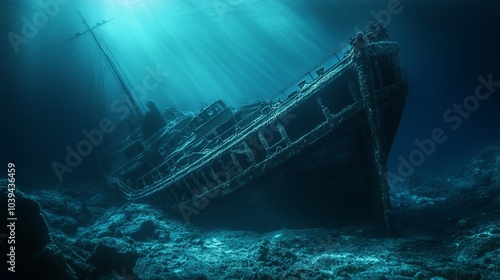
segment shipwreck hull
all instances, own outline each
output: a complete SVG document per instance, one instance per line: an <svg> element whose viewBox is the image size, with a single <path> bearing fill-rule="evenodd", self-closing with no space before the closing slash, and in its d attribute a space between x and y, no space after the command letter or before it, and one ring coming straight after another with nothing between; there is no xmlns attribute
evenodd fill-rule
<svg viewBox="0 0 500 280"><path fill-rule="evenodd" d="M403 111L407 88L406 82L400 82L377 92L381 123L379 136L383 161L379 164L374 156L377 148L374 144L366 110L362 105L353 103L331 120L322 119L308 136L301 139L302 144L291 148L297 153L273 167L262 166L258 173L263 174L233 193L228 194L216 192L208 193L192 203L181 204L174 212L183 220L206 226L267 230L289 227L334 227L353 223L374 222L390 228L390 205L387 186L379 181L385 179L385 157L389 151ZM322 113L322 108L317 104L316 108L307 106L297 108L292 114L297 114L290 124L304 122L311 123L314 109ZM379 167L384 170L383 178L380 178ZM304 115L304 120L299 118Z"/></svg>
<svg viewBox="0 0 500 280"><path fill-rule="evenodd" d="M343 120L333 129L310 145L303 148L295 155L240 189L222 198L217 194L200 199L196 204L184 204L175 213L182 219L199 225L217 227L229 227L241 229L268 230L283 228L320 227L336 227L353 223L374 222L384 226L390 226L389 214L390 208L386 186L381 185L376 161L374 156L375 148L371 139L371 132L366 113L361 107L354 107L352 116ZM382 135L381 139L384 156L388 153L398 126L405 98L406 84L402 83L397 90L390 89L385 92L387 98L381 102L381 118L386 120L381 127ZM385 171L385 160L383 167Z"/></svg>
<svg viewBox="0 0 500 280"><path fill-rule="evenodd" d="M189 125L182 132L184 138L178 141L181 148L169 157L164 150L172 143L166 130L152 131L146 150L136 153L135 143L124 150L130 159L109 175L108 180L119 187L127 199L152 202L177 215L184 221L244 228L246 224L265 229L308 226L336 226L351 222L374 221L390 229L390 205L386 175L386 160L402 114L408 88L399 59L399 45L394 42L358 34L351 50L336 64L326 71L323 67L315 70L315 77L310 73L312 80L299 82L298 89L284 98L262 103L246 113L247 117L228 125L229 121L237 115L218 102L205 109L190 121L185 119L176 126ZM210 148L202 150L198 146L207 136L211 135ZM127 179L121 178L119 174L129 174ZM209 125L200 123L204 118Z"/></svg>

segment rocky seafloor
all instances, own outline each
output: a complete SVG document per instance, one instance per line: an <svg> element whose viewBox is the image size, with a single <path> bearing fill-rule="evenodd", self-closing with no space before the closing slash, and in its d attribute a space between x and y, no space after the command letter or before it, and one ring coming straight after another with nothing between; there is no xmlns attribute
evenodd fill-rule
<svg viewBox="0 0 500 280"><path fill-rule="evenodd" d="M2 279L237 279L500 279L500 147L487 147L458 172L429 176L415 176L398 182L391 187L391 197L394 213L394 233L392 237L383 236L375 225L355 225L334 229L284 229L263 233L244 231L199 228L168 217L156 207L146 204L126 203L119 199L115 189L95 183L38 188L34 186L19 186L16 192L16 210L19 217L16 226L16 273L9 272L6 267L7 235L4 228L0 231L2 259ZM2 181L0 200L6 201L6 182ZM5 221L5 211L1 211L0 218Z"/></svg>

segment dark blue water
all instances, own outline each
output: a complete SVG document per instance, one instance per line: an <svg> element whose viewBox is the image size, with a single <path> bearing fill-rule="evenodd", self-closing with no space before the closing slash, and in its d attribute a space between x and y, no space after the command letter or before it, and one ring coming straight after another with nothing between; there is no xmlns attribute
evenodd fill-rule
<svg viewBox="0 0 500 280"><path fill-rule="evenodd" d="M7 225L0 228L0 279L499 279L500 210L500 1L430 0L51 0L30 1L1 0L0 5L0 207L0 220ZM124 113L120 85L90 34L79 35L84 29L79 12L97 33L142 107L151 99L161 109L175 107L185 112L195 111L220 98L233 107L273 96L297 81L348 42L349 38L374 20L381 21L389 31L392 40L400 43L402 60L409 86L406 106L388 158L388 178L391 204L390 225L382 230L370 224L359 224L351 218L370 208L348 210L342 207L351 201L325 194L318 200L318 180L302 173L292 174L246 190L241 196L225 196L228 207L209 194L199 212L190 212L193 223L171 218L182 213L161 212L156 205L124 201L117 188L103 184L96 147L60 179L54 171L54 163L66 163L67 149L73 149L86 138L82 132L97 129L103 114L116 121ZM6 182L8 162L15 163L16 190ZM345 215L345 222L331 230L310 227L330 227L331 214ZM340 213L330 213L322 207L339 204ZM17 275L5 268L12 268L15 252ZM398 238L380 238L384 231ZM274 197L264 194L268 185ZM282 205L291 207L292 211L279 210ZM362 173L370 173L369 167L362 166ZM355 180L354 191L362 184ZM295 220L306 221L293 227ZM19 217L13 227L12 216ZM197 216L203 223L194 223Z"/></svg>
<svg viewBox="0 0 500 280"><path fill-rule="evenodd" d="M478 76L500 82L500 46L498 13L500 9L499 1L400 1L331 1L323 0L239 1L137 0L117 1L59 1L57 5L48 5L45 11L50 14L46 21L40 13L44 9L34 1L1 1L1 87L2 166L11 161L18 163L18 180L41 179L51 183L57 181L50 163L64 160L66 145L75 146L82 138L81 130L96 128L97 111L109 110L110 103L120 95L119 87L90 36L82 36L70 42L65 41L84 29L77 13L77 9L92 23L114 18L96 30L121 66L131 87L143 85L145 77L153 72L160 73L144 100L154 100L160 108L174 106L186 111L198 110L205 104L221 98L233 106L272 96L297 80L344 44L348 38L374 19L383 20L390 32L391 38L401 44L401 55L410 87L406 108L389 159L389 171L397 173L402 159L410 160L411 153L419 148L414 141L431 138L433 129L441 128L448 138L414 166L415 172L426 172L446 169L459 164L485 145L498 143L500 138L499 122L500 88L464 116L454 111L444 116L455 103L462 104L479 86ZM96 164L96 152L85 158L82 165L66 177L73 180L94 178L100 176ZM44 25L35 31L26 29L23 18ZM107 92L105 108L99 107L100 92ZM30 36L22 42L12 34L25 37L24 31Z"/></svg>

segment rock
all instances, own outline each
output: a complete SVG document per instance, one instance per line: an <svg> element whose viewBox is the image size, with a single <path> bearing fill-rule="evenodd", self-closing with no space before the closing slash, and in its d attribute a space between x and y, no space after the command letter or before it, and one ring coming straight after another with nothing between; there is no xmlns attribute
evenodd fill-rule
<svg viewBox="0 0 500 280"><path fill-rule="evenodd" d="M15 222L15 244L9 245L15 245L16 265L16 275L17 279L78 279L74 271L67 264L65 256L62 252L55 244L51 243L51 238L47 224L44 217L41 213L40 204L31 197L16 189L14 193L15 195L15 208L14 212L17 219ZM7 185L5 180L0 183L0 201L7 201ZM3 267L6 262L5 258L6 254L2 253L0 259L2 263L2 271L3 279L10 279L11 275L4 275L7 269ZM0 252L8 252L4 246L8 244L7 242L0 242ZM0 211L0 219L5 222L7 211Z"/></svg>
<svg viewBox="0 0 500 280"><path fill-rule="evenodd" d="M76 232L78 227L78 223L74 218L65 216L60 216L53 213L52 214L50 210L45 210L44 213L48 224L50 224L52 228L57 229L61 231L67 235L74 235Z"/></svg>
<svg viewBox="0 0 500 280"><path fill-rule="evenodd" d="M135 240L145 240L153 235L154 231L156 230L156 226L154 222L150 220L144 220L146 221L141 221L138 226L134 228L129 231L129 235Z"/></svg>
<svg viewBox="0 0 500 280"><path fill-rule="evenodd" d="M41 251L31 258L29 260L27 264L30 268L29 273L33 279L78 279L75 273L71 267L67 265L66 259L63 253L55 244L50 244L45 246Z"/></svg>
<svg viewBox="0 0 500 280"><path fill-rule="evenodd" d="M58 215L69 216L74 216L78 212L78 208L77 204L73 201L69 195L63 194L57 190L47 189L43 189L35 192L30 195L37 200L43 209L49 209L53 213Z"/></svg>
<svg viewBox="0 0 500 280"><path fill-rule="evenodd" d="M18 189L15 189L15 216L18 221L13 221L15 224L15 235L18 242L16 245L16 253L20 256L26 256L38 252L46 245L50 242L50 237L48 227L44 217L41 213L39 203L34 200L28 195L25 194ZM8 197L7 184L7 180L0 181L0 200L5 207L4 202L7 202ZM3 209L0 212L0 219L4 224L7 220L7 209ZM5 243L1 243L2 252L6 252ZM6 229L4 229L2 225L2 233ZM2 254L2 258L5 258L4 254Z"/></svg>
<svg viewBox="0 0 500 280"><path fill-rule="evenodd" d="M461 175L466 179L472 180L473 185L479 185L500 184L500 146L487 146L480 151L479 155L472 159L463 170Z"/></svg>
<svg viewBox="0 0 500 280"><path fill-rule="evenodd" d="M122 240L109 237L105 237L97 241L98 243L93 250L88 258L88 262L96 267L98 272L106 272L119 271L123 268L130 270L134 267L139 255L135 251L130 244Z"/></svg>

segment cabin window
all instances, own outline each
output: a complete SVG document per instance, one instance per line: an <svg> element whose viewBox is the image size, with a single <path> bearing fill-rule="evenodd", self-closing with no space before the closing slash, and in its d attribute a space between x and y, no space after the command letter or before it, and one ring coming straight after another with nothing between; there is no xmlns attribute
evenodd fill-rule
<svg viewBox="0 0 500 280"><path fill-rule="evenodd" d="M323 91L319 93L318 97L320 97L324 106L328 108L330 112L330 114L334 115L340 112L341 110L354 103L354 100L351 93L350 93L348 81L348 76L351 74L348 72L343 76L333 81L325 87Z"/></svg>
<svg viewBox="0 0 500 280"><path fill-rule="evenodd" d="M217 107L221 110L223 110L225 108L224 104L219 102L218 104L217 102Z"/></svg>
<svg viewBox="0 0 500 280"><path fill-rule="evenodd" d="M373 57L371 65L374 76L374 86L376 90L389 86L396 83L397 79L395 65L392 60L392 56L388 55L379 55Z"/></svg>
<svg viewBox="0 0 500 280"><path fill-rule="evenodd" d="M322 110L318 104L316 98L309 98L301 104L293 109L280 120L292 143L305 135L327 120Z"/></svg>
<svg viewBox="0 0 500 280"><path fill-rule="evenodd" d="M138 155L142 152L144 151L144 147L141 142L137 141L135 141L123 150L123 154L125 155L128 160L130 160Z"/></svg>

